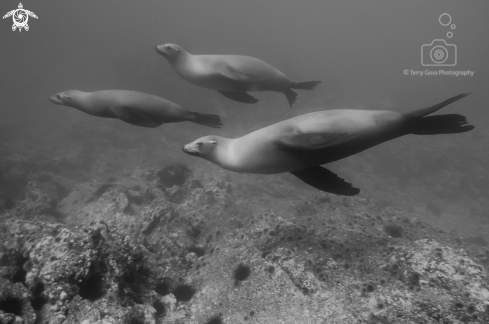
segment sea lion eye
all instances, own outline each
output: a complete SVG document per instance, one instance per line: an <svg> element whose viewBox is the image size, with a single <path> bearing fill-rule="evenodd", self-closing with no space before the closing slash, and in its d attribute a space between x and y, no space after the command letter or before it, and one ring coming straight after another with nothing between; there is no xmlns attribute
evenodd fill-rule
<svg viewBox="0 0 489 324"><path fill-rule="evenodd" d="M203 142L199 142L195 144L199 147L205 146L204 145L204 143Z"/></svg>
<svg viewBox="0 0 489 324"><path fill-rule="evenodd" d="M168 50L172 50L173 48L169 45L168 45L164 47L166 48L164 49Z"/></svg>

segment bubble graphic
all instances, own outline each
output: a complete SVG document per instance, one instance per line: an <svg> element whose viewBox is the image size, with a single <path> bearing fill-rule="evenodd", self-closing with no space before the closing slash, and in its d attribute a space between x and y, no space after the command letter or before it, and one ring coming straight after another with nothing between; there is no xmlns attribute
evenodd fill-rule
<svg viewBox="0 0 489 324"><path fill-rule="evenodd" d="M451 16L449 14L445 13L444 13L439 17L439 21L442 26L448 26L451 22Z"/></svg>
<svg viewBox="0 0 489 324"><path fill-rule="evenodd" d="M455 29L456 27L455 23L454 25L453 23L451 26L451 29Z"/></svg>
<svg viewBox="0 0 489 324"><path fill-rule="evenodd" d="M447 38L452 38L453 37L453 33L452 32L448 32L447 34Z"/></svg>

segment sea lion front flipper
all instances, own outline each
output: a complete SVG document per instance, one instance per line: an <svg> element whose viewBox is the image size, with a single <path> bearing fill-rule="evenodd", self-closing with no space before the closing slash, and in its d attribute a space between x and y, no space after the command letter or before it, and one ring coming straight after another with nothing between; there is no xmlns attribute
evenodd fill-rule
<svg viewBox="0 0 489 324"><path fill-rule="evenodd" d="M284 135L276 144L286 150L310 150L323 149L328 147L332 147L346 142L352 140L353 135L346 133L302 133L295 131L293 131L288 134Z"/></svg>
<svg viewBox="0 0 489 324"><path fill-rule="evenodd" d="M257 99L250 95L246 92L234 91L218 91L219 93L228 98L235 101L245 103L253 104L258 102L258 99Z"/></svg>
<svg viewBox="0 0 489 324"><path fill-rule="evenodd" d="M289 172L307 184L319 190L339 195L350 196L357 195L361 190L352 186L352 185L329 170L320 166L313 167L296 171Z"/></svg>
<svg viewBox="0 0 489 324"><path fill-rule="evenodd" d="M158 120L154 119L149 116L140 113L140 111L136 108L131 107L127 106L121 106L116 115L121 120L127 123L138 126L154 128L162 124Z"/></svg>
<svg viewBox="0 0 489 324"><path fill-rule="evenodd" d="M239 71L233 67L229 65L219 69L219 73L223 76L232 80L236 81L245 82L250 82L259 81L262 79L257 76L244 73Z"/></svg>
<svg viewBox="0 0 489 324"><path fill-rule="evenodd" d="M271 78L275 74L271 74L271 70L269 65L257 59L246 57L240 57L238 58L234 57L232 58L224 58L216 68L215 72L228 79L240 82L254 82L267 80Z"/></svg>

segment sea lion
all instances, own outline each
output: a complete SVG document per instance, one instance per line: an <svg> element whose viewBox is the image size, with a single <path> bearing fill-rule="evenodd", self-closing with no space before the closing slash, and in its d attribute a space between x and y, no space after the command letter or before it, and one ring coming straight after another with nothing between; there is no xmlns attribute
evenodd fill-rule
<svg viewBox="0 0 489 324"><path fill-rule="evenodd" d="M470 131L475 127L467 124L466 117L456 114L426 116L468 95L461 94L436 105L408 113L400 113L391 111L343 110L329 110L303 114L260 129L236 139L230 139L212 135L200 138L182 148L185 153L203 158L228 170L241 173L272 174L290 172L306 183L322 191L349 196L358 194L359 190L320 165L339 160L355 154L382 143L407 134L425 135L459 133Z"/></svg>
<svg viewBox="0 0 489 324"><path fill-rule="evenodd" d="M68 106L75 108L90 115L107 118L116 118L133 125L153 128L159 126L164 123L170 123L188 121L211 127L218 128L222 125L219 115L203 114L189 111L172 102L157 96L141 92L122 90L108 90L93 92L86 92L75 90L68 90L57 94L50 97L50 101L56 104Z"/></svg>
<svg viewBox="0 0 489 324"><path fill-rule="evenodd" d="M202 87L216 90L227 98L240 102L247 103L255 103L259 101L247 93L247 91L274 91L284 93L291 107L295 102L298 94L291 89L311 90L322 81L293 82L283 73L267 63L254 57L234 55L193 55L184 50L181 46L174 44L163 44L156 47L156 51L168 60L177 74L189 82Z"/></svg>

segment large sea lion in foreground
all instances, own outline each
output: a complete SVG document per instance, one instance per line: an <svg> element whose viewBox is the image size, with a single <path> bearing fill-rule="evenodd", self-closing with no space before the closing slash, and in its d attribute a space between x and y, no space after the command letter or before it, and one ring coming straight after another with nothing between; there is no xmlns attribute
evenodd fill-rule
<svg viewBox="0 0 489 324"><path fill-rule="evenodd" d="M457 114L426 116L468 95L461 94L436 105L408 113L401 113L389 111L345 110L328 110L304 114L255 131L236 139L232 139L215 136L205 136L183 147L184 152L210 161L227 170L243 173L270 174L289 172L308 184L320 190L341 195L356 195L361 191L320 165L339 160L355 154L382 143L407 134L426 135L460 133L472 130L474 126L468 125L465 117Z"/></svg>
<svg viewBox="0 0 489 324"><path fill-rule="evenodd" d="M311 90L322 81L293 82L283 73L267 63L263 61L253 57L234 55L193 55L184 50L181 46L174 44L165 44L156 46L156 51L168 60L177 74L189 82L202 87L216 90L226 97L239 102L248 103L256 103L258 100L247 93L249 91L274 91L284 93L291 107L296 100L297 94L291 89Z"/></svg>
<svg viewBox="0 0 489 324"><path fill-rule="evenodd" d="M86 92L75 90L69 90L57 94L50 97L50 101L56 104L69 106L91 115L108 118L116 118L133 125L147 127L156 127L164 123L170 123L188 121L207 126L218 128L222 125L219 115L203 114L189 111L170 101L154 95L134 91L118 90L108 90L93 92Z"/></svg>

